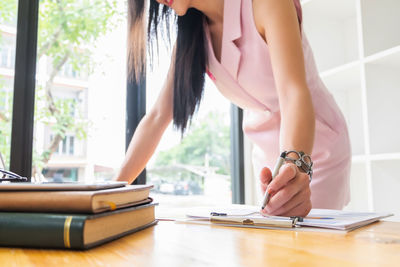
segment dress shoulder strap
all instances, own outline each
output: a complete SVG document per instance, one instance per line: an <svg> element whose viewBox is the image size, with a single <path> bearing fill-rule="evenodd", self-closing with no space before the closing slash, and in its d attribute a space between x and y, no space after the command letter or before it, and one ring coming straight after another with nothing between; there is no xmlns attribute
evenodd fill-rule
<svg viewBox="0 0 400 267"><path fill-rule="evenodd" d="M299 23L300 26L302 22L302 9L301 5L300 0L293 0L295 5L298 19Z"/></svg>

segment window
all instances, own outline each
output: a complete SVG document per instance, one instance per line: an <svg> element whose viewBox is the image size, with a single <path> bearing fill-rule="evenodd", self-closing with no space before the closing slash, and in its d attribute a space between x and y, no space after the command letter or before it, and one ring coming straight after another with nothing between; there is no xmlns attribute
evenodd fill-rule
<svg viewBox="0 0 400 267"><path fill-rule="evenodd" d="M48 169L44 168L43 173L49 180L56 182L68 181L69 182L78 181L78 168L73 168L63 169L59 168L55 169Z"/></svg>
<svg viewBox="0 0 400 267"><path fill-rule="evenodd" d="M125 148L125 123L126 61L126 1L110 0L78 1L60 1L40 0L36 77L35 122L33 158L33 176L43 176L48 179L62 179L82 181L95 177L100 180L110 179L123 161ZM96 166L100 166L108 170L107 175L103 175Z"/></svg>
<svg viewBox="0 0 400 267"><path fill-rule="evenodd" d="M74 141L75 137L74 136L70 136L69 139L69 151L68 149L69 155L74 155Z"/></svg>
<svg viewBox="0 0 400 267"><path fill-rule="evenodd" d="M7 36L9 38L4 38L3 43L1 48L0 46L0 68L13 69L15 65L15 39L15 35L14 38Z"/></svg>
<svg viewBox="0 0 400 267"><path fill-rule="evenodd" d="M10 162L11 132L12 115L13 91L14 70L15 62L16 31L17 5L17 0L2 0L0 4L0 151L4 158L7 169Z"/></svg>
<svg viewBox="0 0 400 267"><path fill-rule="evenodd" d="M71 136L67 135L59 143L58 147L55 151L54 154L57 155L67 155L74 156L74 152L75 150L74 148L75 136ZM54 141L54 137L52 134L48 143L53 143Z"/></svg>
<svg viewBox="0 0 400 267"><path fill-rule="evenodd" d="M84 75L83 74L84 70L78 70L70 63L65 63L63 67L61 69L59 74L61 78L62 77L76 79L82 79L84 80L88 78Z"/></svg>
<svg viewBox="0 0 400 267"><path fill-rule="evenodd" d="M192 124L182 139L180 132L175 131L171 124L167 129L155 153L147 166L147 182L155 185L151 196L160 204L157 208L157 216L169 215L174 208L179 208L193 206L218 205L230 204L232 200L230 168L230 102L221 95L211 80L207 78L203 100L198 112L194 117ZM151 108L159 93L167 74L170 61L170 53L160 44L160 55L154 62L153 72L149 67L147 73L147 111Z"/></svg>
<svg viewBox="0 0 400 267"><path fill-rule="evenodd" d="M9 52L9 47L6 47L3 43L3 47L1 47L0 52L0 67L7 68L9 64L9 55L8 50Z"/></svg>
<svg viewBox="0 0 400 267"><path fill-rule="evenodd" d="M70 1L35 0L31 1L3 0L0 5L0 149L8 162L12 151L11 170L25 176L43 176L49 179L66 179L80 181L85 179L110 180L125 157L125 134L130 132L136 123L128 117L129 125L125 126L126 107L126 37L127 13L125 1L112 0ZM210 140L224 148L216 153L213 147L201 146L205 149L186 161L166 157L181 141L179 135L171 130L167 132L158 152L148 164L149 182L157 182L157 168L178 168L176 181L171 195L158 192L161 201L163 196L176 203L173 198L183 195L189 204L197 201L202 204L207 204L207 181L206 176L208 172L222 176L223 190L219 192L222 199L208 198L215 203L229 203L231 198L228 159L229 149L226 149L229 139L227 130L230 126L229 101L218 103L218 110L212 110L212 106L203 105L185 139L190 141L191 135L196 136L198 130L211 122L220 121L217 126L223 129ZM150 81L154 74L149 74L147 95L151 106L152 95L158 95L159 85L151 85ZM14 102L22 108L14 114L13 136L11 145L11 121L12 106ZM158 70L166 70L170 56L163 56ZM209 92L218 94L212 83L208 81L205 100ZM16 46L17 20L17 11L22 15L18 23L18 46ZM184 153L198 152L194 147ZM134 97L140 97L141 92L134 92ZM169 188L168 181L162 187ZM19 59L15 64L14 60L15 56ZM31 115L34 108L34 121ZM17 97L13 99L14 89ZM34 100L31 93L35 91ZM15 79L15 90L12 85ZM36 4L40 4L38 12ZM186 141L182 141L181 149ZM18 9L17 2L21 5ZM36 21L39 25L37 30Z"/></svg>

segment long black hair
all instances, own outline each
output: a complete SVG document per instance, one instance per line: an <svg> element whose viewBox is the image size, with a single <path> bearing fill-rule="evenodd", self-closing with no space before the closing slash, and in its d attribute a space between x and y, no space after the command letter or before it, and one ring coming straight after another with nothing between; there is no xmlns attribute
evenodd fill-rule
<svg viewBox="0 0 400 267"><path fill-rule="evenodd" d="M147 0L128 0L129 23L128 54L128 72L132 80L138 81L145 69L145 61L146 47L148 42L150 48L149 50L150 62L153 62L153 44L155 41L158 49L159 33L166 35L169 41L171 22L176 24L177 35L174 70L173 125L183 133L186 129L199 105L204 91L205 75L207 60L207 53L205 44L204 21L204 15L196 9L190 8L184 16L174 17L171 14L171 9L167 6L161 5L154 0L150 0L147 29L146 32L146 16L145 12L147 4Z"/></svg>

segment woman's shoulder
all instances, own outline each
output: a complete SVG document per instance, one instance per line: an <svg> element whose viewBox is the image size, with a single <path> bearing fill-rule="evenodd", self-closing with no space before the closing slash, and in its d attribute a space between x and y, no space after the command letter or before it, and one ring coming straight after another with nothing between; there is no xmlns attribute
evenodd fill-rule
<svg viewBox="0 0 400 267"><path fill-rule="evenodd" d="M266 30L264 26L265 24L264 22L266 17L267 18L273 16L272 12L274 12L274 5L278 4L279 1L271 0L242 0L252 4L252 8L253 12L255 27L256 25L257 30L263 38L265 41L266 39L265 34ZM302 10L300 2L300 0L292 0L295 8L298 20L300 27L300 31L301 29L302 17Z"/></svg>

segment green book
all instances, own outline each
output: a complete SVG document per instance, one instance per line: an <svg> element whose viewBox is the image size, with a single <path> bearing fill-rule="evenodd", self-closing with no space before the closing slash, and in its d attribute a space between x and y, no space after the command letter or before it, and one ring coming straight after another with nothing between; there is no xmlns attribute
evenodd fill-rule
<svg viewBox="0 0 400 267"><path fill-rule="evenodd" d="M74 249L87 249L104 243L143 229L156 224L154 208L156 204L153 203L96 214L70 214L19 212L0 212L0 246L15 247L59 248Z"/></svg>

